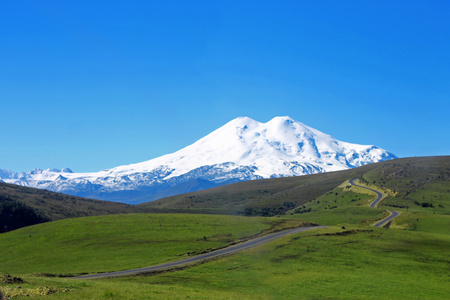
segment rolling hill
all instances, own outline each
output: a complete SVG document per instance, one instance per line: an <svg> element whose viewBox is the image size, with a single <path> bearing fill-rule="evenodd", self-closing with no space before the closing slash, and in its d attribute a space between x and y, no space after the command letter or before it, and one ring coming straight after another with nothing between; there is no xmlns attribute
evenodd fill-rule
<svg viewBox="0 0 450 300"><path fill-rule="evenodd" d="M22 227L45 222L55 220L86 216L127 213L143 212L144 208L120 203L88 199L79 197L61 194L39 189L26 187L4 183L0 183L0 233L13 230Z"/></svg>
<svg viewBox="0 0 450 300"><path fill-rule="evenodd" d="M390 190L394 193L382 202L382 206L413 211L444 213L450 213L450 188L450 156L441 157L424 157L399 159L372 164L348 170L293 177L266 179L236 183L228 185L166 198L138 205L133 205L75 197L43 190L4 183L0 183L0 232L10 231L21 227L49 221L76 217L112 214L154 212L232 214L251 216L269 216L285 214L327 194L346 180L357 177L363 182Z"/></svg>
<svg viewBox="0 0 450 300"><path fill-rule="evenodd" d="M238 183L206 190L166 198L139 205L147 208L178 209L195 212L268 216L282 214L294 208L307 203L330 191L345 181L357 177L363 181L380 187L392 190L395 196L390 196L385 203L394 207L403 206L413 209L448 212L450 208L450 156L442 156L440 157L425 157L405 158L371 164L348 170L294 177L258 180Z"/></svg>

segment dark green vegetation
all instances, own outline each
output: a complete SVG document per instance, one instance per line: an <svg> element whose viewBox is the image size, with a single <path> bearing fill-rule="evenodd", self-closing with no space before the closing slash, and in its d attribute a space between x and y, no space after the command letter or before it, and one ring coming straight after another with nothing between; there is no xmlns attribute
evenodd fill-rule
<svg viewBox="0 0 450 300"><path fill-rule="evenodd" d="M26 282L24 280L18 277L12 276L8 274L4 274L0 273L0 283L7 284L11 284L22 283Z"/></svg>
<svg viewBox="0 0 450 300"><path fill-rule="evenodd" d="M0 196L0 233L31 225L40 223L50 221L50 219L39 211L32 208L20 202L7 197Z"/></svg>
<svg viewBox="0 0 450 300"><path fill-rule="evenodd" d="M77 217L125 213L144 212L142 208L126 204L88 199L51 192L44 190L37 189L4 183L0 183L0 233L31 225L49 221Z"/></svg>

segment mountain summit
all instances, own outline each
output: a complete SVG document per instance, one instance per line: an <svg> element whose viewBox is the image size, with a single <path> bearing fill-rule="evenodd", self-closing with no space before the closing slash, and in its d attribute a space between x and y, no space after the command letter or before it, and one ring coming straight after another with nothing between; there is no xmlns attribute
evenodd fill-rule
<svg viewBox="0 0 450 300"><path fill-rule="evenodd" d="M45 189L68 194L105 200L133 203L139 203L177 194L213 187L234 182L257 179L293 176L349 169L367 164L397 158L393 154L375 146L360 145L343 142L288 117L276 117L265 124L246 117L238 117L194 143L174 153L140 163L122 166L94 173L73 173L68 169L59 170L55 169L42 170L38 169L23 174L0 169L0 180L11 183Z"/></svg>

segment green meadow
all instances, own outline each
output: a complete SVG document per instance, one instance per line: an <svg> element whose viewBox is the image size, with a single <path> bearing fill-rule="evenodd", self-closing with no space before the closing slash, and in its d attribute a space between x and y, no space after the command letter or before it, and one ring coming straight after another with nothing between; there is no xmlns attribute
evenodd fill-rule
<svg viewBox="0 0 450 300"><path fill-rule="evenodd" d="M54 289L45 299L290 299L446 299L450 291L448 283L450 276L450 236L444 226L448 224L448 216L409 215L398 221L411 223L408 230L400 229L373 228L360 222L347 222L348 215L340 214L336 210L306 214L295 214L288 217L297 219L200 215L178 214L145 214L117 215L71 219L36 225L0 235L1 271L24 279L26 283L14 284L0 283L0 288L12 295L17 292L15 299L29 299L26 294L45 287ZM51 276L61 274L90 273L127 269L146 266L172 260L213 248L224 246L233 241L283 227L298 226L302 217L308 216L316 222L321 214L329 214L324 219L336 218L332 222L340 225L291 235L258 247L181 270L149 275L110 279L82 280ZM354 207L363 210L370 209L366 207Z"/></svg>
<svg viewBox="0 0 450 300"><path fill-rule="evenodd" d="M6 273L49 273L66 274L97 273L143 267L175 260L211 249L225 246L234 241L286 226L298 226L301 222L294 220L286 221L276 218L251 218L232 216L178 214L127 214L67 219L27 227L0 235L0 271Z"/></svg>
<svg viewBox="0 0 450 300"><path fill-rule="evenodd" d="M370 225L383 218L389 215L386 211L368 207L375 197L375 193L348 184L348 180L344 183L321 196L288 212L287 216L294 218L317 223L324 225L331 225L336 226L348 224Z"/></svg>
<svg viewBox="0 0 450 300"><path fill-rule="evenodd" d="M376 228L365 226L347 225L345 230L335 227L305 232L280 239L265 245L182 270L152 275L110 279L88 280L80 280L52 277L42 277L31 274L20 274L28 283L20 284L22 290L49 286L59 291L45 298L52 299L237 299L446 299L450 290L448 285L449 275L449 260L450 236L426 232Z"/></svg>

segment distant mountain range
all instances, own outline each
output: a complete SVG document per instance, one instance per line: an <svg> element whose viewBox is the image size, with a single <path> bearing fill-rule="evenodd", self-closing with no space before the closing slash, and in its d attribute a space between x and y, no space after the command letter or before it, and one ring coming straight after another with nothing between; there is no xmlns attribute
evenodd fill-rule
<svg viewBox="0 0 450 300"><path fill-rule="evenodd" d="M127 165L92 173L74 173L69 169L38 169L28 172L18 173L7 170L0 169L0 180L7 183L39 188L71 195L133 204L145 202L173 195L215 187L230 183L257 179L283 177L318 173L348 169L371 163L397 158L394 154L372 145L360 145L343 142L288 117L277 117L266 123L261 123L246 117L240 117L231 121L193 144L173 153L140 163Z"/></svg>

